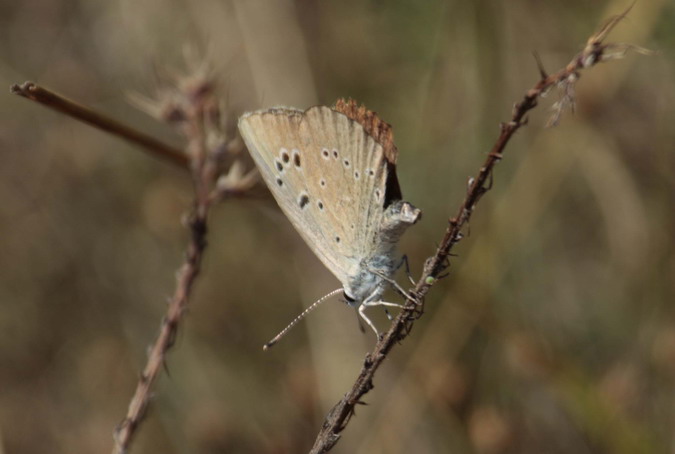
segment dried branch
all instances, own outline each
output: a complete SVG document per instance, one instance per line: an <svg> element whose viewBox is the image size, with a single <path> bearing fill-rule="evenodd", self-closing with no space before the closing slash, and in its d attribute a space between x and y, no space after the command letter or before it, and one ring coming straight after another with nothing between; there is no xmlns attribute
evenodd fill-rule
<svg viewBox="0 0 675 454"><path fill-rule="evenodd" d="M192 172L195 196L191 210L185 221L190 233L185 262L178 271L176 286L161 324L160 331L149 352L149 356L124 419L115 429L113 453L122 454L127 452L152 397L152 389L166 360L167 353L173 345L180 322L186 309L193 286L199 274L206 244L207 221L210 205L227 197L248 195L259 182L258 170L244 164L243 143L237 138L229 140L226 131L233 130L215 94L211 74L198 70L194 76L180 78L178 86L163 91L158 102L135 99L148 112L178 128L188 140L186 152L176 149L133 128L30 82L12 85L10 91L127 140L153 155L170 161Z"/></svg>
<svg viewBox="0 0 675 454"><path fill-rule="evenodd" d="M155 156L160 157L187 169L188 160L185 154L180 150L170 146L127 125L123 124L89 108L79 104L32 82L28 81L21 84L15 84L10 87L10 92L39 103L54 110L72 117L99 129L110 133L140 147L147 152Z"/></svg>
<svg viewBox="0 0 675 454"><path fill-rule="evenodd" d="M147 363L140 377L126 416L115 430L114 437L115 444L112 452L116 454L125 454L139 425L143 418L152 394L152 388L164 364L168 350L173 346L179 324L186 309L193 285L200 271L203 254L206 245L207 219L209 202L202 197L197 197L188 221L190 235L185 262L179 270L174 294L169 303L167 312L162 321L160 332L151 349Z"/></svg>
<svg viewBox="0 0 675 454"><path fill-rule="evenodd" d="M125 454L150 402L152 388L166 359L167 353L173 344L179 324L187 307L192 288L200 272L206 241L208 212L212 204L228 196L240 195L252 189L258 181L258 175L255 169L245 172L241 157L244 145L238 140L228 140L226 131L231 129L222 107L214 93L214 86L209 73L199 72L191 77L184 77L173 90L165 90L157 104L162 108L150 109L158 118L168 122L181 131L188 141L186 148L193 179L195 194L192 208L187 218L187 223L190 233L185 262L178 271L176 287L161 325L160 332L151 348L148 360L140 378L126 416L115 429L113 454ZM152 107L151 102L146 100L145 107Z"/></svg>
<svg viewBox="0 0 675 454"><path fill-rule="evenodd" d="M188 139L187 154L192 172L195 194L192 208L187 218L187 224L190 233L185 262L178 271L175 291L169 302L167 312L162 321L159 334L151 348L148 360L139 380L125 418L115 430L113 454L125 454L150 402L152 388L165 362L168 350L173 346L179 324L186 310L193 285L200 272L203 255L206 245L207 219L212 200L211 192L215 184L217 176L217 166L206 144L206 131L210 126L209 119L211 114L210 93L207 89L193 96L185 96L191 101L183 111L181 122L182 130Z"/></svg>
<svg viewBox="0 0 675 454"><path fill-rule="evenodd" d="M634 46L603 43L604 38L628 12L630 8L623 13L609 20L599 32L590 37L584 49L564 68L549 76L540 66L541 78L514 107L510 121L500 126L501 132L477 175L471 179L467 193L455 216L449 219L449 224L435 254L426 260L422 275L411 293L412 298L393 322L389 330L384 334L371 353L367 354L361 372L352 387L345 395L329 412L310 452L316 454L328 452L338 441L354 413L356 405L362 403L363 396L373 388L373 377L391 349L409 334L415 321L423 314L425 296L447 268L452 248L463 239L462 230L468 223L479 200L491 187L494 166L502 159L504 150L514 133L527 123L526 114L537 105L537 100L553 87L559 87L563 93L563 101L556 103L550 123L555 124L565 109L574 104L574 85L579 79L581 70L589 68L602 61L619 58L629 49L644 53L649 52Z"/></svg>

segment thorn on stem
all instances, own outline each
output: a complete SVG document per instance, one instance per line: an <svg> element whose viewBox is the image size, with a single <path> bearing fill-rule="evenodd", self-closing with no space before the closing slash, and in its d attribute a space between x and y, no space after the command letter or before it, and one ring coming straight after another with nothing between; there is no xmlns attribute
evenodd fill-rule
<svg viewBox="0 0 675 454"><path fill-rule="evenodd" d="M533 51L533 55L535 59L542 82L548 78L548 75L543 66L543 64L538 53L539 52Z"/></svg>

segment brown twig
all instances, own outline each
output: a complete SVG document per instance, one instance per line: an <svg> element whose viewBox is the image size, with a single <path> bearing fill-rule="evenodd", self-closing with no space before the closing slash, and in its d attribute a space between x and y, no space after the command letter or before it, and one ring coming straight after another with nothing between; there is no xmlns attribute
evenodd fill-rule
<svg viewBox="0 0 675 454"><path fill-rule="evenodd" d="M200 271L202 258L206 243L208 204L197 200L188 220L190 235L185 262L179 270L175 292L169 303L167 313L163 319L159 334L151 349L147 363L139 379L135 393L130 403L126 417L115 430L114 436L115 444L112 453L119 454L126 453L132 439L150 401L152 388L164 364L167 352L173 346L179 323L185 311L192 287Z"/></svg>
<svg viewBox="0 0 675 454"><path fill-rule="evenodd" d="M462 230L467 225L480 198L490 189L494 166L502 159L504 149L515 132L527 123L526 114L537 105L537 100L551 88L557 86L561 88L565 96L569 96L581 70L589 68L602 61L616 58L629 49L642 50L633 46L617 44L604 44L603 40L615 25L629 12L630 8L623 13L613 18L604 25L599 32L590 37L585 48L564 68L552 75L548 75L540 68L541 78L534 87L530 89L519 103L515 104L510 121L501 125L501 132L483 165L473 179L465 197L455 216L449 219L449 224L435 254L426 260L422 275L412 292L413 301L407 303L405 307L392 323L390 328L376 345L371 353L367 354L361 372L352 387L340 401L329 411L319 432L310 453L315 454L327 452L339 441L341 434L354 414L356 405L362 402L363 396L373 388L373 376L395 344L402 341L411 331L414 321L421 316L425 297L433 285L448 266L448 259L453 248L463 237ZM561 114L573 99L569 99L555 104L551 123L557 122Z"/></svg>
<svg viewBox="0 0 675 454"><path fill-rule="evenodd" d="M188 216L187 223L190 233L185 262L178 271L176 287L161 325L160 332L151 348L148 360L139 380L126 416L116 429L114 435L115 444L112 453L119 454L126 453L135 432L151 399L151 390L165 362L167 352L173 345L179 324L186 309L193 285L201 269L201 263L206 245L207 217L212 198L210 193L215 181L214 163L208 159L204 136L204 116L203 107L199 101L186 118L186 134L190 139L188 147L195 188L195 197L192 209Z"/></svg>
<svg viewBox="0 0 675 454"><path fill-rule="evenodd" d="M54 110L65 114L97 128L117 136L131 143L139 146L144 150L153 155L167 160L184 168L188 168L188 159L182 151L175 148L91 109L66 98L32 82L28 81L21 84L15 84L10 87L10 92L39 103Z"/></svg>
<svg viewBox="0 0 675 454"><path fill-rule="evenodd" d="M182 101L168 118L163 118L179 128L188 139L187 152L193 177L195 196L187 221L190 234L185 261L178 272L176 287L161 325L160 332L151 348L148 360L137 385L126 416L115 429L113 454L125 454L150 402L152 386L158 377L169 350L173 345L179 324L186 310L193 285L200 272L203 255L206 246L207 220L210 206L225 197L248 191L257 181L257 173L243 171L243 164L235 157L228 172L220 174L223 155L228 154L239 155L236 141L228 141L223 131L226 127L220 123L221 113L213 89L213 85L208 78L195 77L179 89L177 95Z"/></svg>
<svg viewBox="0 0 675 454"><path fill-rule="evenodd" d="M250 193L260 180L255 169L248 170L242 159L243 144L237 139L228 140L226 131L232 128L223 123L223 116L208 75L201 72L193 77L184 77L183 84L170 94L171 99L158 103L171 109L150 109L152 114L178 128L188 139L187 151L183 152L100 113L76 103L31 82L11 85L10 91L129 141L152 155L165 159L192 171L195 193L193 205L186 222L190 233L185 262L178 271L176 287L161 324L160 331L150 350L148 359L140 378L124 419L115 429L113 453L118 454L126 453L150 402L152 389L166 360L167 353L173 345L181 319L186 309L193 286L199 274L206 242L208 212L211 205L227 197L240 197ZM151 103L145 99L146 108Z"/></svg>

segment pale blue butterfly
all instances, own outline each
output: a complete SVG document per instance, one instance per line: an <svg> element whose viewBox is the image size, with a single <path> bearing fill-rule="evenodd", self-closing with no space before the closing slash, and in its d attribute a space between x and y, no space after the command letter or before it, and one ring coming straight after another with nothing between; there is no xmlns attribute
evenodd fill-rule
<svg viewBox="0 0 675 454"><path fill-rule="evenodd" d="M402 261L396 250L396 244L404 231L421 217L421 211L402 199L395 169L397 150L393 143L391 128L376 115L353 102L339 100L334 108L319 106L303 111L292 108L280 107L245 114L239 120L239 130L264 180L282 210L312 250L342 284L345 299L378 335L377 329L364 311L367 306L400 306L380 299ZM271 346L308 312L328 297L338 293L339 288L314 303L266 346Z"/></svg>

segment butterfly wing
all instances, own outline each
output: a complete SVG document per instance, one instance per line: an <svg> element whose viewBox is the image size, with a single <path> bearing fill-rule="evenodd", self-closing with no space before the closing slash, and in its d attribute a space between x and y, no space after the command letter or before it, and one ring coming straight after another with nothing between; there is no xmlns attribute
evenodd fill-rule
<svg viewBox="0 0 675 454"><path fill-rule="evenodd" d="M239 119L239 128L250 152L267 184L282 210L318 257L344 285L358 272L361 261L369 256L376 247L377 236L384 211L387 177L391 170L382 148L363 128L359 123L327 107L313 107L304 112L296 109L278 108L246 114Z"/></svg>

